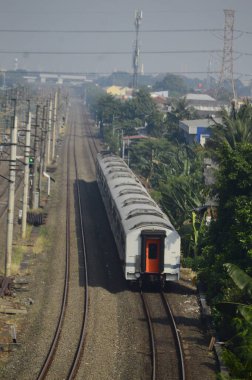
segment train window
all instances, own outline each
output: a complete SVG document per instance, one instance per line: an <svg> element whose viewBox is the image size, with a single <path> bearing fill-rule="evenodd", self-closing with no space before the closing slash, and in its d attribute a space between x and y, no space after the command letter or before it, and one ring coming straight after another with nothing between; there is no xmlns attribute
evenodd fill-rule
<svg viewBox="0 0 252 380"><path fill-rule="evenodd" d="M158 247L156 243L150 243L149 246L149 253L148 258L151 259L157 259L158 251Z"/></svg>

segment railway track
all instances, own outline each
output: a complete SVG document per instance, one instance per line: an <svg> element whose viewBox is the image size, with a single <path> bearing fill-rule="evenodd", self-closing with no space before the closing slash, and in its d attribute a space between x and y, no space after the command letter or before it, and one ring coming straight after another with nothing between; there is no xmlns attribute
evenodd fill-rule
<svg viewBox="0 0 252 380"><path fill-rule="evenodd" d="M166 298L164 292L150 294L152 299L148 300L149 294L141 292L141 296L148 323L151 346L152 368L152 380L161 379L173 379L185 380L186 378L184 360L181 342L177 327L173 316L172 311ZM94 163L99 149L95 138L88 121L87 115L83 112L83 116L88 132L90 150ZM169 358L173 358L170 361L171 365L167 365L169 362ZM167 335L167 340L162 338ZM167 333L163 333L165 329Z"/></svg>
<svg viewBox="0 0 252 380"><path fill-rule="evenodd" d="M152 371L151 380L162 379L168 379L175 380L173 379L185 380L186 378L183 354L181 342L172 312L168 302L163 292L157 293L146 293L142 291L140 293L148 323L151 349Z"/></svg>
<svg viewBox="0 0 252 380"><path fill-rule="evenodd" d="M66 248L65 257L65 265L64 288L60 312L58 319L56 330L47 355L42 367L37 378L39 380L45 379L57 354L58 348L60 344L61 333L64 328L64 323L68 301L69 288L70 268L70 240L71 236L70 215L71 211L70 198L70 194L71 190L70 185L70 157L71 153L70 149L71 135L68 140L67 155L67 186L66 209L66 240L65 244ZM76 194L78 210L78 215L80 227L80 237L83 260L84 298L84 307L82 312L83 318L82 320L78 343L71 363L67 374L65 378L70 380L74 378L78 369L83 349L86 332L88 313L88 301L89 297L88 288L87 262L86 253L84 229L84 222L83 218L80 192L78 180L78 173L76 151L75 145L76 125L74 127L74 152L73 157L75 169Z"/></svg>
<svg viewBox="0 0 252 380"><path fill-rule="evenodd" d="M97 139L94 136L94 134L92 130L91 129L90 125L90 121L89 121L87 113L84 111L83 110L82 117L83 115L83 120L88 131L88 136L90 140L88 141L92 141L92 147L90 143L89 145L90 147L90 151L93 158L93 162L95 163L97 154L100 150L100 149L97 143Z"/></svg>

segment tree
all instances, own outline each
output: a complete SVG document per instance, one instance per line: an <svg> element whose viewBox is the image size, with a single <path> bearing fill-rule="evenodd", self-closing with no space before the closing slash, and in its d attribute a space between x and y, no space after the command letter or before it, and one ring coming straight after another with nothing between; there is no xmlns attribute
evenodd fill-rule
<svg viewBox="0 0 252 380"><path fill-rule="evenodd" d="M135 145L131 149L131 167L144 178L149 186L157 191L159 195L159 201L162 207L176 227L181 227L185 220L190 220L192 215L192 210L202 205L204 201L203 182L202 170L203 171L202 159L198 153L197 155L191 147L168 141L164 139L156 139L145 141Z"/></svg>
<svg viewBox="0 0 252 380"><path fill-rule="evenodd" d="M146 118L154 112L156 111L156 106L153 100L150 95L149 91L145 88L141 88L136 94L136 95L132 100L130 103L133 105L134 113L134 118L138 118L142 120L144 125Z"/></svg>
<svg viewBox="0 0 252 380"><path fill-rule="evenodd" d="M214 151L222 148L223 144L228 145L231 149L235 149L237 144L242 143L252 143L252 109L251 104L245 103L238 112L234 111L230 114L225 110L223 108L222 115L222 123L218 123L213 120L213 125L209 128L211 128L211 136L208 140L206 146L207 147Z"/></svg>
<svg viewBox="0 0 252 380"><path fill-rule="evenodd" d="M176 96L185 94L188 90L188 88L183 78L179 76L171 74L166 74L166 76L160 81L156 82L156 84L152 87L156 91L163 91L168 90L172 96Z"/></svg>
<svg viewBox="0 0 252 380"><path fill-rule="evenodd" d="M248 276L245 272L235 265L227 262L224 266L228 274L234 283L239 292L229 292L228 300L217 305L217 307L224 315L228 316L228 320L231 315L231 324L234 329L233 336L226 341L223 353L223 359L231 372L231 376L240 379L252 379L252 308L251 304L252 298L252 277Z"/></svg>
<svg viewBox="0 0 252 380"><path fill-rule="evenodd" d="M178 120L182 120L186 119L189 120L198 118L198 116L196 110L191 106L189 106L189 104L186 98L187 97L181 97L183 98L175 99L174 100L172 104L172 113L177 119Z"/></svg>
<svg viewBox="0 0 252 380"><path fill-rule="evenodd" d="M152 112L146 119L147 123L147 131L150 136L157 137L161 137L165 131L164 116L161 112L157 111Z"/></svg>

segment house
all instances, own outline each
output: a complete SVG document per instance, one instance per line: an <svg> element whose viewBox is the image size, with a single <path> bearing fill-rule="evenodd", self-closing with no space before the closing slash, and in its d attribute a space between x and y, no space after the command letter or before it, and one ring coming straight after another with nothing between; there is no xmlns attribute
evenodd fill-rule
<svg viewBox="0 0 252 380"><path fill-rule="evenodd" d="M221 103L216 100L210 96L206 94L196 93L198 94L190 93L185 96L185 98L187 103L189 107L192 107L196 110L200 117L207 117L211 115L217 115L220 113L222 109L228 107L223 103Z"/></svg>
<svg viewBox="0 0 252 380"><path fill-rule="evenodd" d="M187 120L183 120L179 122L179 128L182 130L187 143L192 144L196 142L203 146L204 146L207 139L210 135L210 126L214 124L213 120L208 118L208 119ZM217 123L221 123L223 119L219 118L215 118L214 121Z"/></svg>
<svg viewBox="0 0 252 380"><path fill-rule="evenodd" d="M132 89L127 87L123 87L112 85L114 86L107 87L106 89L106 93L120 98L123 99L127 99L132 97Z"/></svg>

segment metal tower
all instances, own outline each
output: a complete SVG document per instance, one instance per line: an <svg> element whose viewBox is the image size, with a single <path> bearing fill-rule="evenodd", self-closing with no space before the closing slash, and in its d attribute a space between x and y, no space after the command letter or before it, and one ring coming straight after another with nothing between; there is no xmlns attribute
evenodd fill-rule
<svg viewBox="0 0 252 380"><path fill-rule="evenodd" d="M142 12L143 11L137 10L135 13L135 23L136 37L133 55L133 90L134 92L137 91L138 87L138 81L139 63L139 57L140 53L139 44L139 31L140 23L143 17Z"/></svg>
<svg viewBox="0 0 252 380"><path fill-rule="evenodd" d="M233 44L234 22L234 17L235 11L233 10L224 10L225 17L224 36L224 42L221 71L218 84L218 89L217 89L218 93L225 79L229 81L230 81L234 98L236 97L235 92L234 80L233 75Z"/></svg>

